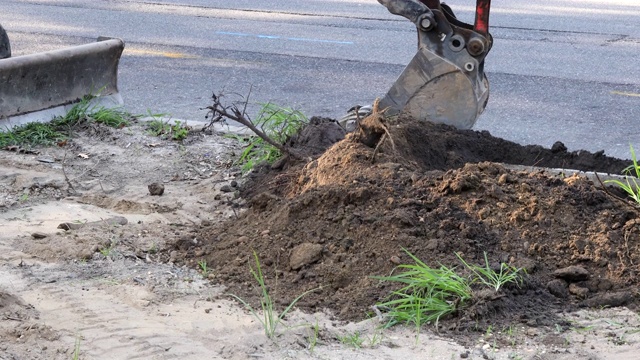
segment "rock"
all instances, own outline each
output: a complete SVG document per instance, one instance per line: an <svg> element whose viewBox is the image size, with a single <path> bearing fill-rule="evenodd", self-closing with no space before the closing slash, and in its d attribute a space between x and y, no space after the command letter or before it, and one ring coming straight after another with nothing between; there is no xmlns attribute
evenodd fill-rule
<svg viewBox="0 0 640 360"><path fill-rule="evenodd" d="M37 161L45 163L55 163L55 159L51 156L45 155L43 156L39 157L38 156Z"/></svg>
<svg viewBox="0 0 640 360"><path fill-rule="evenodd" d="M394 255L390 257L389 261L394 264L399 265L401 263L401 259L398 256Z"/></svg>
<svg viewBox="0 0 640 360"><path fill-rule="evenodd" d="M550 281L547 285L547 288L550 293L555 296L559 298L566 298L570 295L567 289L567 284L565 281L558 279Z"/></svg>
<svg viewBox="0 0 640 360"><path fill-rule="evenodd" d="M560 141L556 141L552 146L551 148L551 152L554 153L566 152L567 151L567 147L561 142Z"/></svg>
<svg viewBox="0 0 640 360"><path fill-rule="evenodd" d="M582 302L582 306L590 307L594 308L607 307L617 307L625 305L630 302L633 298L632 294L628 292L616 292L614 293L606 293L597 295L593 297Z"/></svg>
<svg viewBox="0 0 640 360"><path fill-rule="evenodd" d="M77 230L84 227L99 226L108 225L106 226L125 225L129 222L125 217L120 216L116 216L108 219L90 222L83 223L69 222L59 224L57 228L67 231L72 230Z"/></svg>
<svg viewBox="0 0 640 360"><path fill-rule="evenodd" d="M589 292L589 288L582 287L572 283L572 284L569 285L569 293L575 295L580 298L581 298L585 299Z"/></svg>
<svg viewBox="0 0 640 360"><path fill-rule="evenodd" d="M148 185L148 188L150 195L155 196L159 196L163 195L164 191L164 185L160 183L153 183Z"/></svg>
<svg viewBox="0 0 640 360"><path fill-rule="evenodd" d="M554 271L553 276L563 279L569 282L577 282L587 280L591 274L587 270L580 266L570 266Z"/></svg>
<svg viewBox="0 0 640 360"><path fill-rule="evenodd" d="M234 190L231 185L226 184L228 185L223 185L220 189L221 192L227 192L225 193L231 192L235 191Z"/></svg>
<svg viewBox="0 0 640 360"><path fill-rule="evenodd" d="M169 262L171 263L175 262L179 255L179 254L176 250L170 252L170 257Z"/></svg>
<svg viewBox="0 0 640 360"><path fill-rule="evenodd" d="M322 256L323 246L318 244L307 243L303 243L293 248L289 259L290 265L291 270L297 270L301 268L306 265L314 263L319 260Z"/></svg>
<svg viewBox="0 0 640 360"><path fill-rule="evenodd" d="M538 329L531 327L529 328L527 328L525 332L527 336L533 337L538 336L539 336L540 333Z"/></svg>
<svg viewBox="0 0 640 360"><path fill-rule="evenodd" d="M47 234L46 234L42 232L35 232L31 234L32 237L36 239L42 239L47 237Z"/></svg>

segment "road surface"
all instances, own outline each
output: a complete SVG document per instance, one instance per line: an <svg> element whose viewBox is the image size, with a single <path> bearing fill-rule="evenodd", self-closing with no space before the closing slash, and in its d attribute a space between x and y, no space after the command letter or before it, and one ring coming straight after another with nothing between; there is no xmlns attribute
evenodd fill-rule
<svg viewBox="0 0 640 360"><path fill-rule="evenodd" d="M298 1L146 0L110 1L76 0L0 0L0 22L10 34L14 56L89 42L100 35L122 37L128 44L120 64L120 89L128 108L135 113L164 113L180 119L204 121L211 93L224 91L229 101L241 99L233 94L249 94L254 112L260 102L271 102L300 109L307 114L337 118L354 104L365 104L383 95L415 53L415 29L408 20L391 14L374 0L312 0ZM496 42L486 61L486 68L491 84L491 95L488 107L474 128L523 144L550 146L556 141L563 141L570 150L604 150L609 155L628 159L630 143L640 150L640 60L640 2L633 0L552 0L541 2L522 0L493 0L490 29ZM460 19L471 21L475 2L471 0L450 0Z"/></svg>

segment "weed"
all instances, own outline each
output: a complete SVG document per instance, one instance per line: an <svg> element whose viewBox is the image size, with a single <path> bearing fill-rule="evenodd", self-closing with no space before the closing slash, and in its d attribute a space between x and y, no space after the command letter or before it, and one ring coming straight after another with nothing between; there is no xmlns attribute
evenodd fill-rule
<svg viewBox="0 0 640 360"><path fill-rule="evenodd" d="M72 360L79 360L80 358L81 339L81 337L79 336L77 336L75 341L74 350L72 357Z"/></svg>
<svg viewBox="0 0 640 360"><path fill-rule="evenodd" d="M274 302L269 293L261 267L257 253L254 250L253 254L255 261L255 269L250 266L250 271L260 288L261 292L261 297L260 301L262 310L262 316L248 303L246 301L235 295L231 294L230 295L241 303L256 317L263 327L265 334L269 339L273 339L279 326L283 321L284 318L298 301L304 296L311 292L312 292L320 288L310 289L296 297L279 315L274 306Z"/></svg>
<svg viewBox="0 0 640 360"><path fill-rule="evenodd" d="M381 343L383 339L383 336L382 329L376 329L371 337L368 337L369 342L369 346L373 348Z"/></svg>
<svg viewBox="0 0 640 360"><path fill-rule="evenodd" d="M198 262L198 264L202 272L203 277L207 277L210 269L208 268L206 260L203 259Z"/></svg>
<svg viewBox="0 0 640 360"><path fill-rule="evenodd" d="M184 140L188 135L190 128L187 124L177 120L175 120L173 125L167 120L163 121L162 119L155 119L151 121L147 124L147 129L151 135L161 137L165 139L170 139L178 141Z"/></svg>
<svg viewBox="0 0 640 360"><path fill-rule="evenodd" d="M493 288L495 292L499 291L501 287L508 283L522 284L522 277L520 272L525 271L521 268L517 268L501 262L498 272L491 269L486 252L484 254L485 263L484 266L471 265L464 261L458 253L455 254L461 262L470 270L474 273L475 277L473 278L473 282L479 281L481 283Z"/></svg>
<svg viewBox="0 0 640 360"><path fill-rule="evenodd" d="M492 336L493 334L493 326L491 325L489 325L486 330L485 333L485 338L488 338Z"/></svg>
<svg viewBox="0 0 640 360"><path fill-rule="evenodd" d="M555 333L558 334L562 333L564 330L564 328L559 324L555 324Z"/></svg>
<svg viewBox="0 0 640 360"><path fill-rule="evenodd" d="M313 353L318 342L319 336L319 326L317 318L316 319L315 324L309 326L312 331L311 333L308 337L308 341L309 343L308 348L311 353Z"/></svg>
<svg viewBox="0 0 640 360"><path fill-rule="evenodd" d="M23 193L23 194L20 198L20 202L24 202L28 200L29 198L29 194L27 193Z"/></svg>
<svg viewBox="0 0 640 360"><path fill-rule="evenodd" d="M506 335L510 337L513 336L514 332L514 327L513 325L509 325L509 326L504 328L503 331Z"/></svg>
<svg viewBox="0 0 640 360"><path fill-rule="evenodd" d="M10 130L5 132L0 132L0 147L3 147L13 145L24 146L49 145L66 139L66 135L50 124L33 122L23 125L14 127Z"/></svg>
<svg viewBox="0 0 640 360"><path fill-rule="evenodd" d="M508 359L513 360L522 360L523 358L523 356L517 353L511 353L508 355ZM538 357L533 357L536 358Z"/></svg>
<svg viewBox="0 0 640 360"><path fill-rule="evenodd" d="M634 200L637 205L640 205L640 184L637 182L640 177L640 166L638 163L635 152L632 146L630 144L630 151L632 158L632 165L629 166L621 171L626 175L624 182L616 179L606 180L603 182L614 184L618 186L622 189Z"/></svg>
<svg viewBox="0 0 640 360"><path fill-rule="evenodd" d="M51 145L62 141L68 138L73 130L80 124L94 122L117 128L121 128L129 124L129 119L135 117L121 108L109 108L94 106L90 103L95 96L85 96L81 101L76 104L63 116L56 117L47 123L34 122L19 126L14 127L5 132L0 132L0 147L13 145L22 146Z"/></svg>
<svg viewBox="0 0 640 360"><path fill-rule="evenodd" d="M106 258L109 258L114 254L115 250L115 243L113 242L112 241L108 247L103 247L99 250L102 255Z"/></svg>
<svg viewBox="0 0 640 360"><path fill-rule="evenodd" d="M520 272L524 270L502 263L498 272L494 271L490 268L486 253L484 266L471 265L464 261L460 255L456 254L464 266L472 272L474 276L464 277L458 274L453 267L449 268L443 265L438 268L431 268L408 251L403 249L414 261L414 265L401 264L397 268L405 270L401 274L384 277L373 277L380 280L396 282L406 285L400 289L392 292L389 300L383 303L377 304L378 308L387 310L387 316L391 320L384 326L388 327L400 323L413 324L418 332L422 324L434 323L437 329L439 319L455 312L464 307L472 298L472 285L479 284L490 287L497 292L507 283L514 283L519 284L523 281ZM486 331L491 332L491 327Z"/></svg>
<svg viewBox="0 0 640 360"><path fill-rule="evenodd" d="M513 347L516 345L517 339L515 332L516 334L516 328L512 325L510 325L503 330L509 340L510 345Z"/></svg>
<svg viewBox="0 0 640 360"><path fill-rule="evenodd" d="M103 124L110 127L117 128L122 128L129 125L128 118L132 117L130 114L121 108L115 108L113 109L101 107L95 111L90 114L90 117L95 120L95 122Z"/></svg>
<svg viewBox="0 0 640 360"><path fill-rule="evenodd" d="M455 311L473 296L468 280L458 275L453 269L442 266L436 269L428 266L408 251L404 250L414 261L414 265L402 264L397 267L406 270L398 275L383 277L373 277L383 281L399 282L406 285L399 290L392 292L393 299L377 305L381 308L389 309L388 315L391 319L386 327L401 323L412 323L418 330L423 324L433 322L437 323L440 318Z"/></svg>
<svg viewBox="0 0 640 360"><path fill-rule="evenodd" d="M283 144L292 136L308 123L308 119L302 112L270 103L263 103L259 112L257 118L254 122L255 126L259 128L269 137L278 143ZM246 138L248 143L237 162L241 166L243 172L247 172L253 169L255 165L265 162L272 163L282 156L281 152L275 147L267 143L261 138L253 135L252 137Z"/></svg>
<svg viewBox="0 0 640 360"><path fill-rule="evenodd" d="M122 108L107 108L103 106L95 106L90 103L96 97L90 95L83 98L80 102L76 104L68 111L66 115L55 117L50 124L58 128L65 128L69 130L84 122L94 122L99 123L116 128L121 128L129 124L129 119L135 117Z"/></svg>
<svg viewBox="0 0 640 360"><path fill-rule="evenodd" d="M361 335L362 334L358 331L355 332L351 334L346 334L342 336L338 336L338 339L342 344L350 346L357 349L361 348L365 340Z"/></svg>

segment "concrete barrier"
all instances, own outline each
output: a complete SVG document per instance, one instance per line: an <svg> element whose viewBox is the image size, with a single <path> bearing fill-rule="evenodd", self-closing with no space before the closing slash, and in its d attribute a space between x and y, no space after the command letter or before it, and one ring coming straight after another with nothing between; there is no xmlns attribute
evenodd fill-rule
<svg viewBox="0 0 640 360"><path fill-rule="evenodd" d="M0 24L0 59L9 58L11 55L11 49L9 39L6 32L2 26Z"/></svg>
<svg viewBox="0 0 640 360"><path fill-rule="evenodd" d="M117 75L119 60L124 49L124 43L121 39L107 38L99 38L97 42L54 51L0 59L0 129L6 128L32 121L49 121L52 117L64 112L67 107L79 101L87 95L98 95L98 104L109 107L121 106L123 103L117 87Z"/></svg>

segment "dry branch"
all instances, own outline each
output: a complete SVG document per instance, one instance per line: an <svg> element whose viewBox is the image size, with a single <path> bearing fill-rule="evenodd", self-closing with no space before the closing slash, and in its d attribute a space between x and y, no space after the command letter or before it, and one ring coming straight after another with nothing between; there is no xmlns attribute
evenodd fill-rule
<svg viewBox="0 0 640 360"><path fill-rule="evenodd" d="M254 124L246 113L246 109L248 102L248 97L243 103L242 111L234 104L226 106L222 103L221 99L222 95L216 95L215 92L212 96L213 104L205 108L209 110L207 117L211 116L210 124L221 121L225 119L229 119L237 122L245 126L262 139L269 144L277 148L280 152L298 160L304 159L304 157L292 149L281 144L274 140L266 134Z"/></svg>

